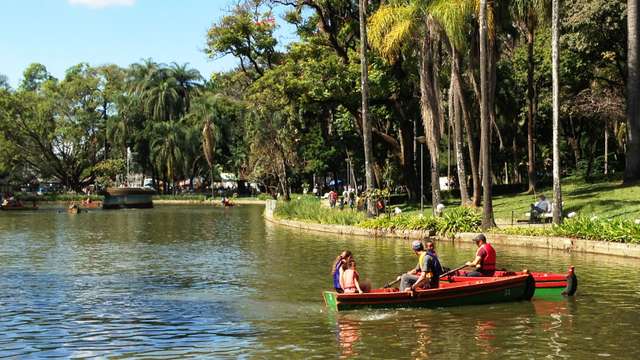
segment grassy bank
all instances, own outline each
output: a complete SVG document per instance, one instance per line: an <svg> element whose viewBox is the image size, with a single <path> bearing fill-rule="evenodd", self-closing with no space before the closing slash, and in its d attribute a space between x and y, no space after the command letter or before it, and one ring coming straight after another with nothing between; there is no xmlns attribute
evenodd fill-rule
<svg viewBox="0 0 640 360"><path fill-rule="evenodd" d="M636 223L640 216L640 185L622 187L620 183L608 182L590 184L572 179L563 182L564 213L576 212L578 216L571 219L566 219L562 225L543 227L517 227L503 226L492 231L506 234L539 236L544 235L630 243L640 243L640 224ZM431 207L425 207L424 215L419 211L419 204L402 204L396 205L404 211L399 215L383 216L373 219L366 219L364 214L347 209L342 210L323 207L318 199L308 196L296 196L290 203L279 202L275 215L279 218L324 224L352 225L364 228L390 230L414 230L431 231L443 235L448 235L458 232L470 232L479 231L480 217L480 209L476 210L460 207L459 199L450 198L445 201L446 208L442 217L431 216ZM513 213L515 220L524 218L530 206L536 199L535 195L518 193L494 197L494 212L499 224L509 224ZM542 189L541 192L551 198L551 189Z"/></svg>

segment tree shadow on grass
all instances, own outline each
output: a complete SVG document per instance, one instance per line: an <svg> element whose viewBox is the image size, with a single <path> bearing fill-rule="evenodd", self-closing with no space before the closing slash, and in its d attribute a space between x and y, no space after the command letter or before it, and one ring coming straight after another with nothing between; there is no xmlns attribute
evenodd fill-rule
<svg viewBox="0 0 640 360"><path fill-rule="evenodd" d="M640 215L640 200L595 200L579 205L567 205L564 210L565 213L574 212L580 213L589 208L593 209L591 213L596 215L605 214L607 217L629 215L635 214Z"/></svg>
<svg viewBox="0 0 640 360"><path fill-rule="evenodd" d="M585 185L572 191L567 191L566 194L570 196L576 197L584 195L592 195L590 194L606 191L611 191L616 189L625 188L621 184L611 183L599 183L601 184Z"/></svg>

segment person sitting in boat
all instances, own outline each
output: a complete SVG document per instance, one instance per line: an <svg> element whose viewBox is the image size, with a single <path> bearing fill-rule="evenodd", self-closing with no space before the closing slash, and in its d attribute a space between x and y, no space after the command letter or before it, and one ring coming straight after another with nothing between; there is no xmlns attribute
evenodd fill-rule
<svg viewBox="0 0 640 360"><path fill-rule="evenodd" d="M352 257L348 262L344 271L342 275L340 283L344 293L361 293L362 295L363 291L360 286L359 281L359 274L356 269L356 262Z"/></svg>
<svg viewBox="0 0 640 360"><path fill-rule="evenodd" d="M412 249L418 258L418 262L417 267L399 277L400 281L400 290L403 291L414 290L419 287L428 288L437 288L439 285L439 278L443 271L435 250L434 242L430 241L426 242L427 248L426 252L422 242L417 240L412 243Z"/></svg>
<svg viewBox="0 0 640 360"><path fill-rule="evenodd" d="M474 267L474 270L467 273L466 276L474 277L487 276L493 276L496 269L496 253L493 247L488 243L484 234L478 234L473 240L478 248L476 252L475 260L466 263L467 266Z"/></svg>
<svg viewBox="0 0 640 360"><path fill-rule="evenodd" d="M227 197L223 197L222 201L222 205L226 207L229 207L233 205Z"/></svg>
<svg viewBox="0 0 640 360"><path fill-rule="evenodd" d="M349 250L345 250L337 257L332 266L332 274L333 278L334 288L337 293L344 293L340 280L346 268L347 263L352 259L352 254Z"/></svg>

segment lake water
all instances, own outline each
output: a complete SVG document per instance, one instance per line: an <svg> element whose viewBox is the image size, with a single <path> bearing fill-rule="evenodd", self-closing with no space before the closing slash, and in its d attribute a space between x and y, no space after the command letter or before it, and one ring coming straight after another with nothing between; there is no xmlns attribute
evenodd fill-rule
<svg viewBox="0 0 640 360"><path fill-rule="evenodd" d="M320 291L331 288L330 266L336 255L346 248L354 252L362 278L369 278L378 287L414 266L417 259L410 250L408 240L381 240L305 233L264 223L261 206L242 206L228 209L204 207L165 206L147 210L96 211L73 215L47 208L33 212L0 212L0 357L51 357L186 358L333 358L344 357L414 359L531 359L554 358L587 359L640 359L640 261L604 256L504 247L498 248L498 267L565 272L569 264L575 265L580 282L576 298L439 309L363 310L336 314L325 309ZM441 242L436 245L444 266L455 267L472 258L475 245Z"/></svg>

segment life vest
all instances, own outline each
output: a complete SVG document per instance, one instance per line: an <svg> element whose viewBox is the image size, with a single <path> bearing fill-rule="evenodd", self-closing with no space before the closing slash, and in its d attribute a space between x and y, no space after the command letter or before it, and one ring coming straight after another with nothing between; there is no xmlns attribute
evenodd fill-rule
<svg viewBox="0 0 640 360"><path fill-rule="evenodd" d="M484 249L486 253L486 257L481 260L481 265L479 271L484 274L488 274L493 275L496 269L496 253L492 246L488 243L484 243L477 251L475 256L479 256L481 249L485 248Z"/></svg>
<svg viewBox="0 0 640 360"><path fill-rule="evenodd" d="M343 261L345 260L341 260L336 263L335 270L333 274L333 278L334 288L337 289L341 289L340 282L340 278L339 280L340 274L340 269L343 264Z"/></svg>
<svg viewBox="0 0 640 360"><path fill-rule="evenodd" d="M437 288L439 285L439 278L442 273L442 269L441 265L437 256L434 252L422 252L419 257L418 267L421 272L425 272L431 275L429 279L429 288ZM425 264L425 257L428 256L432 258L432 267L431 271L426 271L428 270L423 268L423 264Z"/></svg>

